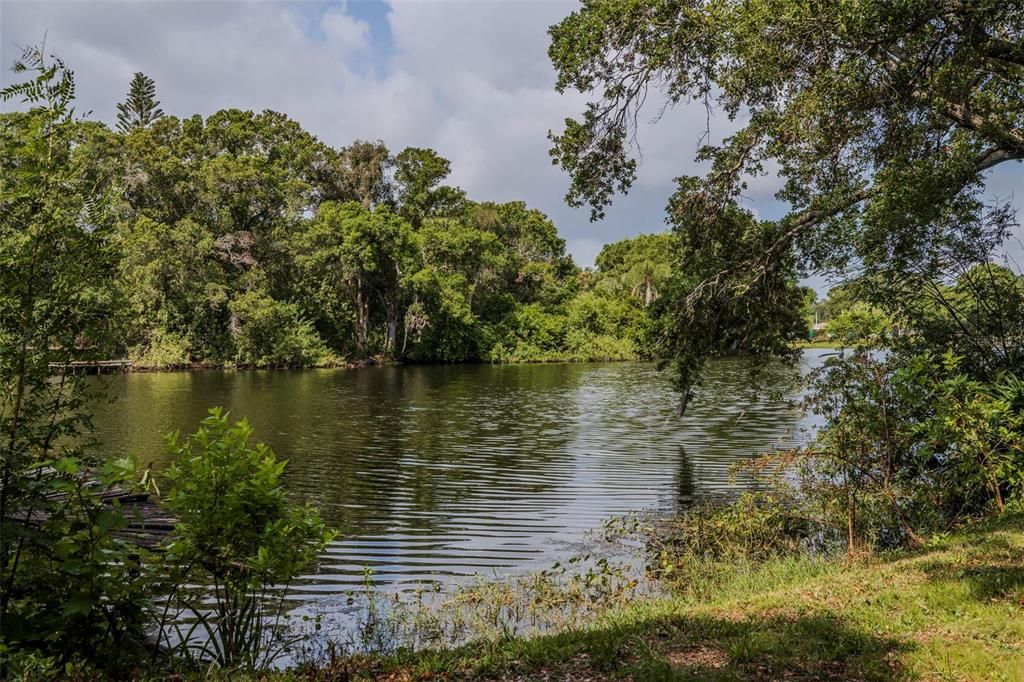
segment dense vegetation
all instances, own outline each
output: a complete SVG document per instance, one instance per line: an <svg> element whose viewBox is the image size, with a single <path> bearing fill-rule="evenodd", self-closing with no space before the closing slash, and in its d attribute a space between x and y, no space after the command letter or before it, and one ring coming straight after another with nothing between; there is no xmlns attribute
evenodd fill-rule
<svg viewBox="0 0 1024 682"><path fill-rule="evenodd" d="M186 439L169 438L174 464L160 482L129 460L108 461L90 439L89 404L98 397L68 361L128 354L141 365L172 367L200 362L249 366L308 366L376 355L427 361L634 358L645 352L652 314L671 270L667 234L611 244L600 256L597 270L578 270L548 218L520 203L477 203L442 183L450 164L429 149L407 149L393 157L380 143L358 142L339 152L323 145L281 114L231 111L181 121L161 114L153 82L139 74L119 112L117 131L74 117L74 73L59 59L30 46L14 67L23 80L3 90L3 99L22 102L24 110L0 115L0 380L0 540L0 677L124 676L145 666L264 668L296 641L284 608L287 584L310 567L332 535L312 508L289 501L280 482L285 466L264 445L251 443L248 423L233 424L217 409ZM119 501L139 492L154 496L177 523L156 553L132 530L133 516Z"/></svg>
<svg viewBox="0 0 1024 682"><path fill-rule="evenodd" d="M499 204L469 200L461 190L444 184L451 164L431 149L409 148L393 155L381 142L358 141L341 150L328 147L281 113L231 110L183 119L162 115L153 81L138 73L119 111L117 131L95 122L70 121L69 161L85 168L97 193L103 194L110 232L103 241L112 269L97 286L113 312L110 353L129 356L140 367L182 367L194 364L275 367L330 365L374 356L421 361L509 361L627 359L647 354L648 306L657 299L668 277L671 253L663 236L616 244L601 258L596 272L583 272L573 263L550 219L521 202ZM17 159L12 147L35 133L31 115L9 113L0 118L6 159ZM77 341L83 355L98 341L87 335Z"/></svg>
<svg viewBox="0 0 1024 682"><path fill-rule="evenodd" d="M288 583L314 560L330 536L313 509L288 501L279 481L285 465L263 446L248 444L249 428L244 422L234 426L216 410L195 435L174 448L178 456L163 496L148 472L137 472L133 462L100 457L90 438L89 404L96 397L67 365L76 348L99 354L119 343L118 294L112 285L123 262L119 239L124 206L118 192L104 180L103 158L95 156L99 129L73 119L74 75L59 59L48 59L39 48L28 48L14 69L26 79L2 91L4 100L16 98L27 104L27 111L5 116L0 129L2 152L0 178L0 584L0 679L107 675L120 680L167 649L182 660L211 658L225 665L258 664L281 644L280 630L272 625L282 614L282 603L268 598L274 586ZM180 520L158 553L150 553L127 528L133 517L119 502L135 490L153 492ZM197 628L180 628L164 642L147 640L147 630L183 613L193 614ZM192 634L202 625L207 637L198 644Z"/></svg>

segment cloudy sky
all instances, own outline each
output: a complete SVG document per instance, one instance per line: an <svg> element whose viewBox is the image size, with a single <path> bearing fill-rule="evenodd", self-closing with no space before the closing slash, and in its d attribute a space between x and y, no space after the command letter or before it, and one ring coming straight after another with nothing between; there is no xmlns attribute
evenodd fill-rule
<svg viewBox="0 0 1024 682"><path fill-rule="evenodd" d="M549 159L547 131L560 129L564 117L581 113L583 98L577 93L559 95L553 90L554 74L547 57L547 28L572 11L575 3L552 0L424 0L417 2L370 0L285 2L265 0L0 0L0 59L6 69L24 46L47 36L47 49L60 54L77 73L80 111L90 111L93 118L110 122L135 70L155 78L163 110L173 115L209 114L224 107L283 111L330 145L342 146L356 139L383 139L395 153L406 146L431 146L453 162L452 182L464 188L472 198L502 201L521 199L552 216L578 263L589 266L603 243L627 236L664 229L663 214L674 176L697 170L692 161L695 143L708 123L702 107L676 109L640 132L643 157L637 184L627 197L619 197L603 222L591 224L586 211L568 208L562 200L569 180ZM772 199L771 179L753 184L745 200L763 217L775 217L780 209ZM993 174L992 192L1005 197L1023 182L1020 164ZM712 138L718 138L735 128L725 118L711 119Z"/></svg>

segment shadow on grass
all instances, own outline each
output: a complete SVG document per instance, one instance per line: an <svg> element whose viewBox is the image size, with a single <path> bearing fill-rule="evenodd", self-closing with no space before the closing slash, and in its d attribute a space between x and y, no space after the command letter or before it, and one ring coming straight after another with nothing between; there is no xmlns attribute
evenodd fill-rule
<svg viewBox="0 0 1024 682"><path fill-rule="evenodd" d="M968 585L973 598L982 602L1005 600L1017 601L1024 596L1024 564L1021 557L1016 565L1000 562L979 562L966 565L952 562L936 562L928 564L925 568L931 581L940 581L957 582Z"/></svg>
<svg viewBox="0 0 1024 682"><path fill-rule="evenodd" d="M913 679L899 664L899 654L910 645L850 627L839 620L819 615L797 616L767 614L763 617L660 616L616 626L529 639L470 645L454 651L418 654L389 669L353 670L355 678L418 680L437 679L566 680L629 679L656 682L660 680L890 680Z"/></svg>
<svg viewBox="0 0 1024 682"><path fill-rule="evenodd" d="M988 535L977 534L964 544L969 550L969 555L929 561L922 565L931 582L955 582L968 585L972 598L982 602L1010 599L1017 601L1024 596L1024 549L1012 543L998 534Z"/></svg>

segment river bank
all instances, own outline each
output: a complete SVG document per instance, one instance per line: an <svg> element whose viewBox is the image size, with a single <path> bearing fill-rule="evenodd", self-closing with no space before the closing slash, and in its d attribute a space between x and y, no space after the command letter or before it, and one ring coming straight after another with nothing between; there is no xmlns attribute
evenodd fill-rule
<svg viewBox="0 0 1024 682"><path fill-rule="evenodd" d="M96 374L101 373L159 373L217 371L287 371L317 369L353 369L388 366L415 365L510 365L633 362L652 362L652 358L632 357L599 357L577 358L569 356L554 355L528 359L472 360L445 363L435 362L411 362L404 360L372 356L359 360L339 360L332 362L301 366L287 366L242 365L228 362L195 362L187 364L161 365L123 359L88 361L74 361L66 363L51 363L51 371L57 372L67 370Z"/></svg>
<svg viewBox="0 0 1024 682"><path fill-rule="evenodd" d="M340 659L324 667L277 674L270 679L432 680L439 679L566 680L624 679L647 680L736 679L893 679L1024 680L1024 517L1016 515L937 539L924 550L836 561L780 560L735 575L713 600L701 601L681 596L641 600L596 619L590 627L545 637L478 642L450 651L431 651L387 658Z"/></svg>

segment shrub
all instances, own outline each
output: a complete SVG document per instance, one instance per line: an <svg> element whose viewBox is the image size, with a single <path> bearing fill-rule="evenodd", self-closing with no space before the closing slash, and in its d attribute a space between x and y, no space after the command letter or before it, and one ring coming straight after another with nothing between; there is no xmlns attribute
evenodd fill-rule
<svg viewBox="0 0 1024 682"><path fill-rule="evenodd" d="M185 367L191 364L190 342L186 336L157 328L151 335L148 343L132 348L129 352L129 358L135 367L147 369L171 369Z"/></svg>
<svg viewBox="0 0 1024 682"><path fill-rule="evenodd" d="M585 362L598 361L616 361L636 359L638 355L633 341L628 338L622 338L609 334L596 334L584 329L571 329L566 336L566 343L567 357L577 361Z"/></svg>
<svg viewBox="0 0 1024 682"><path fill-rule="evenodd" d="M1018 395L1019 380L1009 374L990 384L969 378L958 370L962 359L949 353L939 357L928 353L906 357L893 352L883 356L862 350L831 359L811 377L814 384L806 405L824 422L811 444L794 453L805 494L819 504L827 524L845 529L850 549L860 545L922 545L924 531L943 530L966 516L1002 509L1005 495L1018 495L1024 472L1024 417Z"/></svg>
<svg viewBox="0 0 1024 682"><path fill-rule="evenodd" d="M302 318L295 304L278 301L264 294L256 292L247 292L230 303L229 307L237 322L233 335L237 364L244 366L267 367L295 367L320 365L331 361L330 353L310 322Z"/></svg>
<svg viewBox="0 0 1024 682"><path fill-rule="evenodd" d="M313 507L289 502L280 481L287 462L278 460L264 444L250 444L251 429L245 419L231 426L227 415L215 407L194 434L180 443L175 435L168 440L176 459L168 475L171 486L164 503L179 519L166 552L166 565L173 589L167 604L195 621L187 631L178 624L179 651L192 660L211 661L225 667L263 668L274 660L289 643L283 632L284 601L289 584L312 564L335 533L326 529ZM200 640L193 637L197 631L204 635Z"/></svg>
<svg viewBox="0 0 1024 682"><path fill-rule="evenodd" d="M832 338L844 343L852 344L865 341L876 341L891 331L892 327L892 321L884 312L863 302L856 302L826 323L826 333Z"/></svg>
<svg viewBox="0 0 1024 682"><path fill-rule="evenodd" d="M121 675L130 670L143 650L144 628L147 618L149 576L140 558L142 550L117 535L127 522L118 504L104 501L104 494L115 487L127 486L134 470L127 459L107 463L95 478L83 476L83 459L66 453L21 471L8 482L18 520L10 519L4 524L3 537L6 548L3 569L5 607L2 626L3 643L0 656L6 662L10 655L14 668L26 666L25 675L41 675L46 661Z"/></svg>

